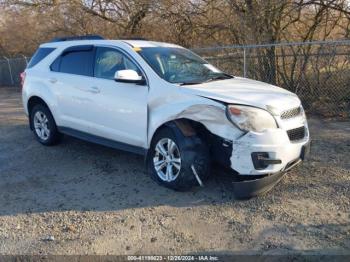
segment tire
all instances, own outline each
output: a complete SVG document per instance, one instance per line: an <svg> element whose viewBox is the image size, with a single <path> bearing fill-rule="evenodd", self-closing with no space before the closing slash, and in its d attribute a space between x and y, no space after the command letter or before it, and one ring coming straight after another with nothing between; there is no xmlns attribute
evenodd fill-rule
<svg viewBox="0 0 350 262"><path fill-rule="evenodd" d="M161 185L179 191L186 191L199 184L199 183L192 169L192 165L193 165L201 181L205 181L208 177L210 173L210 161L208 148L198 136L192 136L188 137L183 135L182 133L174 123L172 123L158 131L152 141L150 151L147 158L148 170L152 178ZM160 152L158 145L163 145L169 154L167 159ZM168 147L169 143L173 146L172 143L174 143L176 147L171 153ZM159 172L159 169L164 163L158 164L163 160L165 161L165 165ZM167 178L167 169L171 170L170 174ZM177 164L179 164L178 158L181 160L179 170ZM173 167L169 169L169 163L173 165ZM155 169L157 165L158 171ZM179 155L177 152L178 149Z"/></svg>
<svg viewBox="0 0 350 262"><path fill-rule="evenodd" d="M56 124L52 115L50 111L46 106L41 104L36 104L33 108L30 113L30 124L32 128L34 134L37 140L42 144L46 146L50 146L59 143L62 137L62 134L58 132Z"/></svg>

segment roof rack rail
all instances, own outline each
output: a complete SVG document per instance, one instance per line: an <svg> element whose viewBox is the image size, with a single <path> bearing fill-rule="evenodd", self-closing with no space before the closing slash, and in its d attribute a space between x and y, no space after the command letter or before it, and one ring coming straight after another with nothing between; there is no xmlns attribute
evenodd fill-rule
<svg viewBox="0 0 350 262"><path fill-rule="evenodd" d="M104 38L102 36L98 35L83 35L81 36L76 36L62 37L58 37L54 38L49 42L59 42L66 41L83 40L103 40Z"/></svg>
<svg viewBox="0 0 350 262"><path fill-rule="evenodd" d="M123 37L118 39L123 40L139 40L148 41L148 39L141 37Z"/></svg>

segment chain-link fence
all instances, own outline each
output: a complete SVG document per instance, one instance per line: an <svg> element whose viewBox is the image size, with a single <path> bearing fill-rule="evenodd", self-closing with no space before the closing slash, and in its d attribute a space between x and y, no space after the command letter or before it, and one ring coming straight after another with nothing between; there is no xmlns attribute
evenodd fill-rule
<svg viewBox="0 0 350 262"><path fill-rule="evenodd" d="M6 57L0 58L0 87L3 86L19 86L20 84L20 73L24 71L28 62L30 59L30 57L22 56L20 57L12 58L8 58Z"/></svg>
<svg viewBox="0 0 350 262"><path fill-rule="evenodd" d="M289 90L297 94L301 99L305 108L308 113L320 115L326 117L349 117L350 113L350 40L341 40L339 41L325 41L294 43L285 43L256 45L197 48L193 50L224 71L231 74L259 80L280 86ZM26 63L31 59L25 56L17 58L0 58L0 86L19 86L20 82L19 74L25 69Z"/></svg>
<svg viewBox="0 0 350 262"><path fill-rule="evenodd" d="M350 40L342 40L338 41L325 41L294 43L266 44L262 45L232 46L200 48L194 49L194 51L204 57L213 64L224 71L231 74L259 80L285 88L295 93L300 97L307 112L325 117L342 117L347 118L350 114Z"/></svg>

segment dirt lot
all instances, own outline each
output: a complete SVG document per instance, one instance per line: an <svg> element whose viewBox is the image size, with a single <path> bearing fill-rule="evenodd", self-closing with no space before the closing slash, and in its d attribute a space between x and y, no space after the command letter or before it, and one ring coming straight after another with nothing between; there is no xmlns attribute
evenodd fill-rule
<svg viewBox="0 0 350 262"><path fill-rule="evenodd" d="M0 254L177 254L209 252L220 254L235 252L253 252L268 254L297 252L350 253L350 122L310 120L311 135L314 140L310 159L300 167L290 173L271 191L263 196L246 201L235 200L229 184L220 174L213 174L212 178L205 186L186 193L175 192L159 186L146 174L142 157L92 144L66 136L62 144L54 147L45 147L36 142L30 130L20 102L20 93L1 87L0 92Z"/></svg>

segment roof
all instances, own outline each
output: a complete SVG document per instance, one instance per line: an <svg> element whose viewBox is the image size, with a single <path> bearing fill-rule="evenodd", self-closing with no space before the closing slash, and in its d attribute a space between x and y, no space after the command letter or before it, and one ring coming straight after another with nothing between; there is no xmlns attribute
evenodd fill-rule
<svg viewBox="0 0 350 262"><path fill-rule="evenodd" d="M162 42L151 41L139 40L122 40L122 41L127 43L133 47L169 47L177 47L179 48L182 47L175 44L168 43Z"/></svg>
<svg viewBox="0 0 350 262"><path fill-rule="evenodd" d="M169 47L182 48L181 46L169 43L141 40L74 40L70 41L52 42L44 43L40 46L43 47L68 47L74 45L92 45L96 44L111 45L116 44L125 43L131 46L132 47L141 47L139 48L148 47Z"/></svg>

